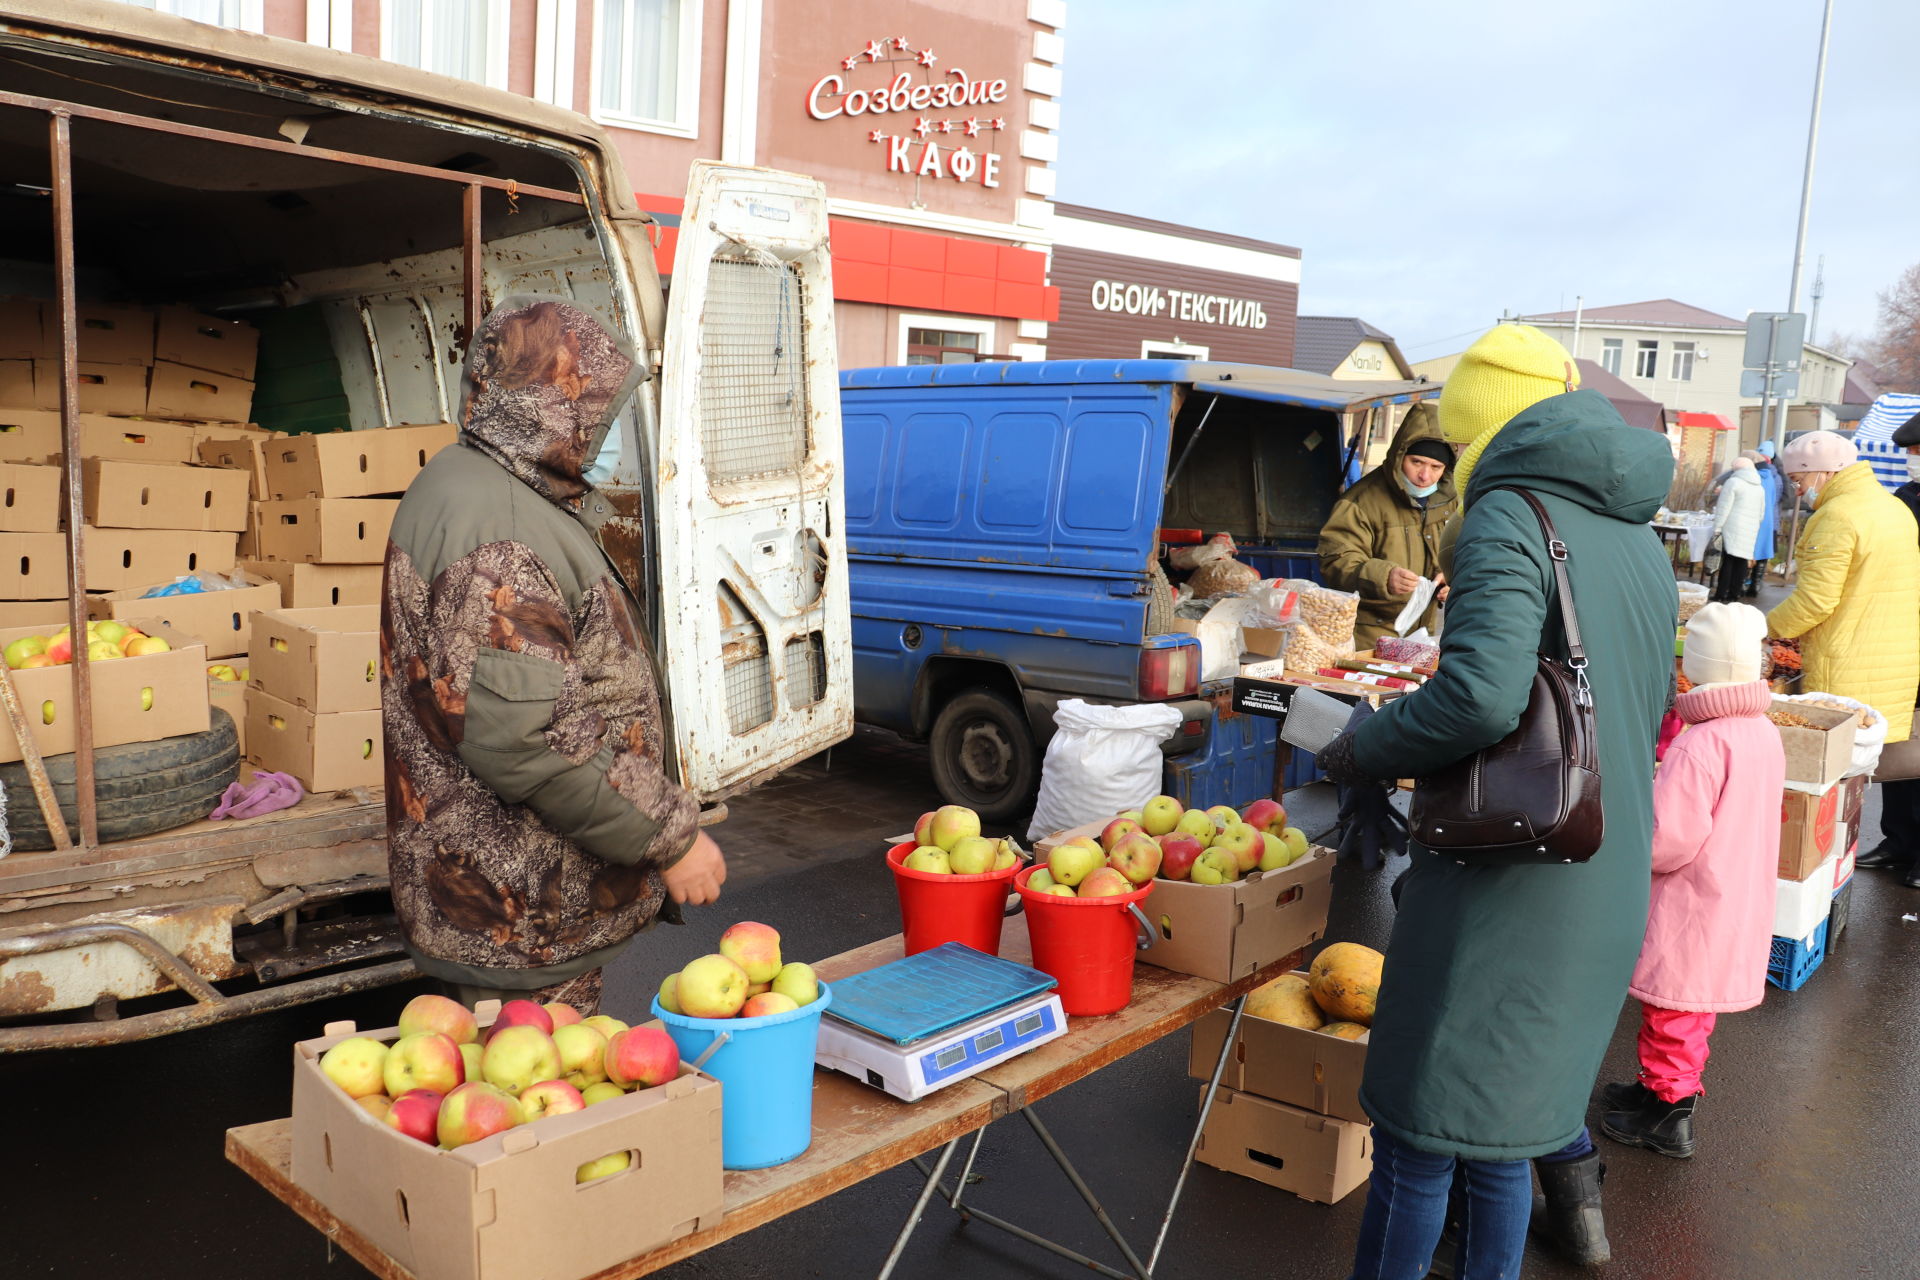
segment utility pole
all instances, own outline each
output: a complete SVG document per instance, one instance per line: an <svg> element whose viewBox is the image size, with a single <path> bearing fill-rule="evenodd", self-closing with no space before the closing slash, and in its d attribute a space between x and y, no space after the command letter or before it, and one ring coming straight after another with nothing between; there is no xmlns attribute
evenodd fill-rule
<svg viewBox="0 0 1920 1280"><path fill-rule="evenodd" d="M1821 301L1824 295L1824 254L1817 259L1816 276L1810 293L1811 303L1807 334L1807 345L1817 345L1817 326Z"/></svg>
<svg viewBox="0 0 1920 1280"><path fill-rule="evenodd" d="M1797 308L1810 206L1811 184L1814 168L1834 0L1825 0L1812 102L1787 312L1791 314ZM1777 451L1784 450L1787 419L1786 407L1783 400L1774 410L1772 436ZM1764 398L1762 424L1766 428L1768 407Z"/></svg>

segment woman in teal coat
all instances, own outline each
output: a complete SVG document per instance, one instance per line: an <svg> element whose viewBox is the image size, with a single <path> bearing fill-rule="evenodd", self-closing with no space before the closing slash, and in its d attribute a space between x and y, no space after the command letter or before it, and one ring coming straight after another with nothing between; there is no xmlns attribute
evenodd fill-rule
<svg viewBox="0 0 1920 1280"><path fill-rule="evenodd" d="M1532 1203L1528 1160L1539 1157L1550 1219L1542 1225L1585 1260L1605 1260L1597 1161L1583 1124L1589 1096L1622 1006L1646 925L1651 867L1653 751L1660 719L1671 696L1677 596L1671 571L1648 524L1669 490L1674 462L1661 435L1627 426L1600 393L1570 390L1576 376L1563 348L1535 329L1503 324L1475 343L1449 381L1441 400L1442 430L1467 446L1456 475L1465 504L1454 549L1438 677L1329 746L1319 759L1334 781L1429 774L1507 736L1527 705L1537 651L1564 652L1546 540L1525 501L1499 486L1520 486L1539 496L1569 549L1568 567L1587 649L1598 724L1606 839L1585 865L1471 867L1415 846L1386 960L1360 1098L1375 1122L1376 1162L1353 1275L1359 1280L1424 1276L1447 1213L1448 1189L1458 1171L1465 1186L1458 1276L1518 1276Z"/></svg>

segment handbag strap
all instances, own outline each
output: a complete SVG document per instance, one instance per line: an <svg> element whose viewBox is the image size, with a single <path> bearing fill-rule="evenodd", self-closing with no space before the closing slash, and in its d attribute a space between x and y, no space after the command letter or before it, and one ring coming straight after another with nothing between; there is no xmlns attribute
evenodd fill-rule
<svg viewBox="0 0 1920 1280"><path fill-rule="evenodd" d="M1533 511L1545 536L1559 596L1563 626L1569 649L1569 665L1577 674L1577 686L1584 702L1591 697L1586 671L1588 660L1580 629L1567 567L1569 555L1568 546L1559 537L1549 514L1535 494L1516 486L1500 486L1521 497Z"/></svg>

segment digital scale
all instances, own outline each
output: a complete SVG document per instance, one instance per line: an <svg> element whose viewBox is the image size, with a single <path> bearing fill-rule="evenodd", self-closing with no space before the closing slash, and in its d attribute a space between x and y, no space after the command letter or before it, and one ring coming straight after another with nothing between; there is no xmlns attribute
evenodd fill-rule
<svg viewBox="0 0 1920 1280"><path fill-rule="evenodd" d="M1067 1022L1051 977L1042 972L950 942L912 956L833 982L833 1003L822 1018L815 1060L906 1101L914 1101L1064 1034Z"/></svg>

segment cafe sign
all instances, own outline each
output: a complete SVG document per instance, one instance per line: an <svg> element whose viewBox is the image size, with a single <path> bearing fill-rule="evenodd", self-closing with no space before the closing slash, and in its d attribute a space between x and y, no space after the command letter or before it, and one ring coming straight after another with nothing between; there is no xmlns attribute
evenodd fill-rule
<svg viewBox="0 0 1920 1280"><path fill-rule="evenodd" d="M857 117L868 126L867 142L878 147L887 171L998 188L1001 184L1001 155L992 147L1009 122L996 110L1009 99L1008 81L1003 78L976 78L959 66L939 70L940 58L932 48L914 48L906 36L868 41L862 49L840 60L839 69L817 79L807 90L806 110L815 122Z"/></svg>

